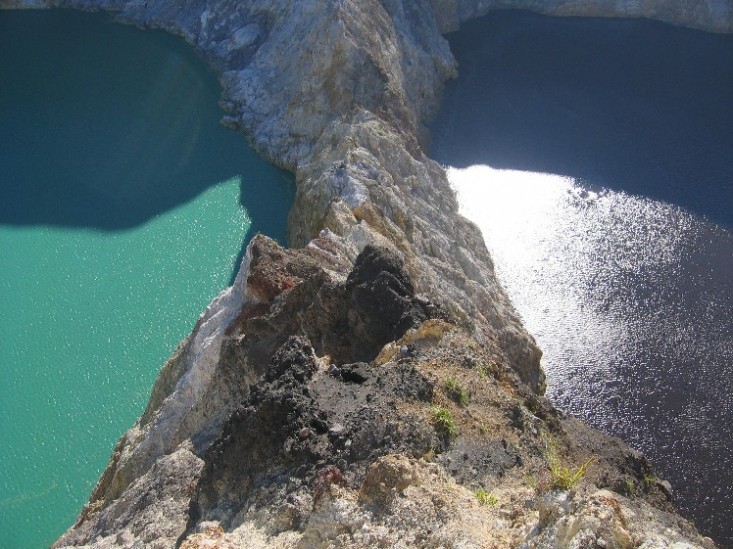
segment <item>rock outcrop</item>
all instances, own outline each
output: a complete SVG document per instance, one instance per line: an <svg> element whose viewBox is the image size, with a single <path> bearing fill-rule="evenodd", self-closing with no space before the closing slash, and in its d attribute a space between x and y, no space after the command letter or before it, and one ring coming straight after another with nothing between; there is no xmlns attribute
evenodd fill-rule
<svg viewBox="0 0 733 549"><path fill-rule="evenodd" d="M309 0L147 0L0 0L2 7L67 7L114 12L121 21L180 34L220 73L226 124L243 132L262 155L296 173L298 191L289 222L289 250L260 235L252 240L234 285L216 298L161 372L144 415L119 442L109 464L77 522L54 547L422 547L606 547L713 546L673 512L666 485L656 479L646 459L621 443L563 416L544 399L540 354L495 278L491 260L478 228L460 216L444 170L425 154L425 122L437 108L443 81L456 75L456 64L441 33L491 9L517 7L555 14L650 17L714 31L733 30L732 1L643 1Z"/></svg>
<svg viewBox="0 0 733 549"><path fill-rule="evenodd" d="M647 18L687 27L713 32L728 33L733 32L733 4L728 0L595 0L487 0L483 1L467 0L433 0L442 32L448 32L457 29L461 22L484 15L493 10L502 9L523 9L549 15L568 16L635 18Z"/></svg>

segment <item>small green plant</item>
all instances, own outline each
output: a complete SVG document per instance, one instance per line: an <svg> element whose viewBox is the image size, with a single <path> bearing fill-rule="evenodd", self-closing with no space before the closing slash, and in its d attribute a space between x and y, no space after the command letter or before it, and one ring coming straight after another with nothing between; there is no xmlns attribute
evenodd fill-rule
<svg viewBox="0 0 733 549"><path fill-rule="evenodd" d="M487 506L495 506L498 502L498 498L494 495L482 488L482 489L477 490L474 494L480 505Z"/></svg>
<svg viewBox="0 0 733 549"><path fill-rule="evenodd" d="M433 421L437 430L448 436L455 436L458 430L456 424L450 411L446 408L440 405L434 407L432 411L433 415Z"/></svg>
<svg viewBox="0 0 733 549"><path fill-rule="evenodd" d="M550 475L550 487L556 489L565 490L569 490L573 488L585 477L588 467L597 459L596 456L592 456L584 463L576 469L569 467L563 463L558 450L558 444L557 440L546 432L542 432L546 445L546 452L548 463L548 468Z"/></svg>
<svg viewBox="0 0 733 549"><path fill-rule="evenodd" d="M578 468L574 470L561 463L557 457L550 456L548 463L551 479L551 484L553 488L564 490L569 490L575 487L585 476L588 467L597 459L594 455L590 458Z"/></svg>
<svg viewBox="0 0 733 549"><path fill-rule="evenodd" d="M645 475L643 480L646 485L649 486L659 482L659 478L653 475Z"/></svg>
<svg viewBox="0 0 733 549"><path fill-rule="evenodd" d="M481 380L486 380L491 377L496 378L499 373L499 366L495 363L491 361L479 363L476 367L477 373Z"/></svg>
<svg viewBox="0 0 733 549"><path fill-rule="evenodd" d="M637 487L632 478L626 476L625 481L625 487L626 495L632 496L636 494L636 491Z"/></svg>
<svg viewBox="0 0 733 549"><path fill-rule="evenodd" d="M462 406L467 406L469 402L469 397L467 392L459 382L453 377L449 377L445 383L445 391L450 398Z"/></svg>

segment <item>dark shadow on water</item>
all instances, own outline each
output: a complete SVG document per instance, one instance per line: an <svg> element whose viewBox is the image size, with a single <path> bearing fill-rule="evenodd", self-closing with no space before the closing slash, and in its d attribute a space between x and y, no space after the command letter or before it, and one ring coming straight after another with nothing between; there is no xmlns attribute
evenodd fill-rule
<svg viewBox="0 0 733 549"><path fill-rule="evenodd" d="M447 87L444 105L433 124L432 154L439 162L458 167L485 163L497 168L553 173L582 179L587 184L672 203L717 222L722 228L698 219L678 263L651 265L635 274L632 268L617 275L600 264L594 274L611 281L608 298L603 298L603 285L590 280L583 307L605 318L613 307L630 335L628 342L617 341L612 353L581 363L585 350L570 338L558 341L573 352L546 367L569 366L589 376L589 383L579 383L579 377L564 379L561 406L616 434L643 445L675 488L679 508L722 547L733 548L731 480L723 464L730 453L728 400L726 351L729 342L731 231L733 227L733 36L714 35L647 21L551 18L518 12L498 12L464 27L449 39L460 65L460 78ZM618 414L604 418L596 412L602 390L617 395ZM568 282L584 278L567 270ZM593 341L582 343L595 353ZM679 233L672 225L660 228Z"/></svg>
<svg viewBox="0 0 733 549"><path fill-rule="evenodd" d="M280 181L270 187L266 194L258 186L261 182L251 179L243 179L241 187L240 198L240 205L249 212L251 223L247 238L243 244L237 258L229 281L229 285L233 284L251 237L259 233L266 235L276 240L282 245L286 245L285 229L290 206L293 202L296 190L294 179L289 172L282 171L279 175Z"/></svg>
<svg viewBox="0 0 733 549"><path fill-rule="evenodd" d="M0 11L0 191L0 224L41 225L116 230L134 227L189 201L212 186L236 176L243 177L242 198L254 221L253 228L283 240L287 210L292 202L292 176L257 157L243 137L220 126L219 88L215 78L182 40L161 31L142 31L111 22L103 15L61 11L50 13Z"/></svg>
<svg viewBox="0 0 733 549"><path fill-rule="evenodd" d="M643 20L608 20L546 17L520 12L498 12L468 24L448 39L459 63L459 79L448 84L442 109L432 125L433 134L432 157L455 167L486 163L494 167L552 173L590 180L593 184L678 204L724 225L733 225L733 36L715 35Z"/></svg>

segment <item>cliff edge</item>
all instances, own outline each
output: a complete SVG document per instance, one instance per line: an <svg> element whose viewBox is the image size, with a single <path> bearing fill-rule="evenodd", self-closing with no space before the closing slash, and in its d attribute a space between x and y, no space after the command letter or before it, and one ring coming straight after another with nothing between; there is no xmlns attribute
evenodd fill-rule
<svg viewBox="0 0 733 549"><path fill-rule="evenodd" d="M718 32L733 30L732 1L598 1L279 0L0 0L0 7L67 7L114 12L121 21L180 34L217 69L223 88L224 123L246 134L260 154L296 173L297 194L289 222L289 250L260 235L253 238L234 284L215 299L160 373L145 413L117 444L109 464L78 520L53 547L647 547L714 547L673 511L669 486L657 478L645 458L623 444L562 415L544 399L540 354L495 278L492 263L478 228L461 216L444 170L424 153L425 122L437 108L443 81L456 75L457 66L441 33L492 9L514 7L564 15L643 16Z"/></svg>

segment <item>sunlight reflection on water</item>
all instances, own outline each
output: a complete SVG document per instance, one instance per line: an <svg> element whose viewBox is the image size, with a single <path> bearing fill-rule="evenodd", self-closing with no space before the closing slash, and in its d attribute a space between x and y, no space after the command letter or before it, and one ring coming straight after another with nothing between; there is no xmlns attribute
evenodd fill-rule
<svg viewBox="0 0 733 549"><path fill-rule="evenodd" d="M733 462L733 403L733 322L730 317L733 301L730 274L733 270L733 233L673 205L604 189L557 175L495 169L480 164L464 169L448 168L449 178L458 191L462 213L479 224L495 262L497 273L526 325L544 351L543 364L548 378L548 397L566 411L603 430L622 437L651 457L679 491L678 505L692 511L703 501L721 510L723 516L733 516L733 505L728 495L733 487L733 474L726 465Z"/></svg>

